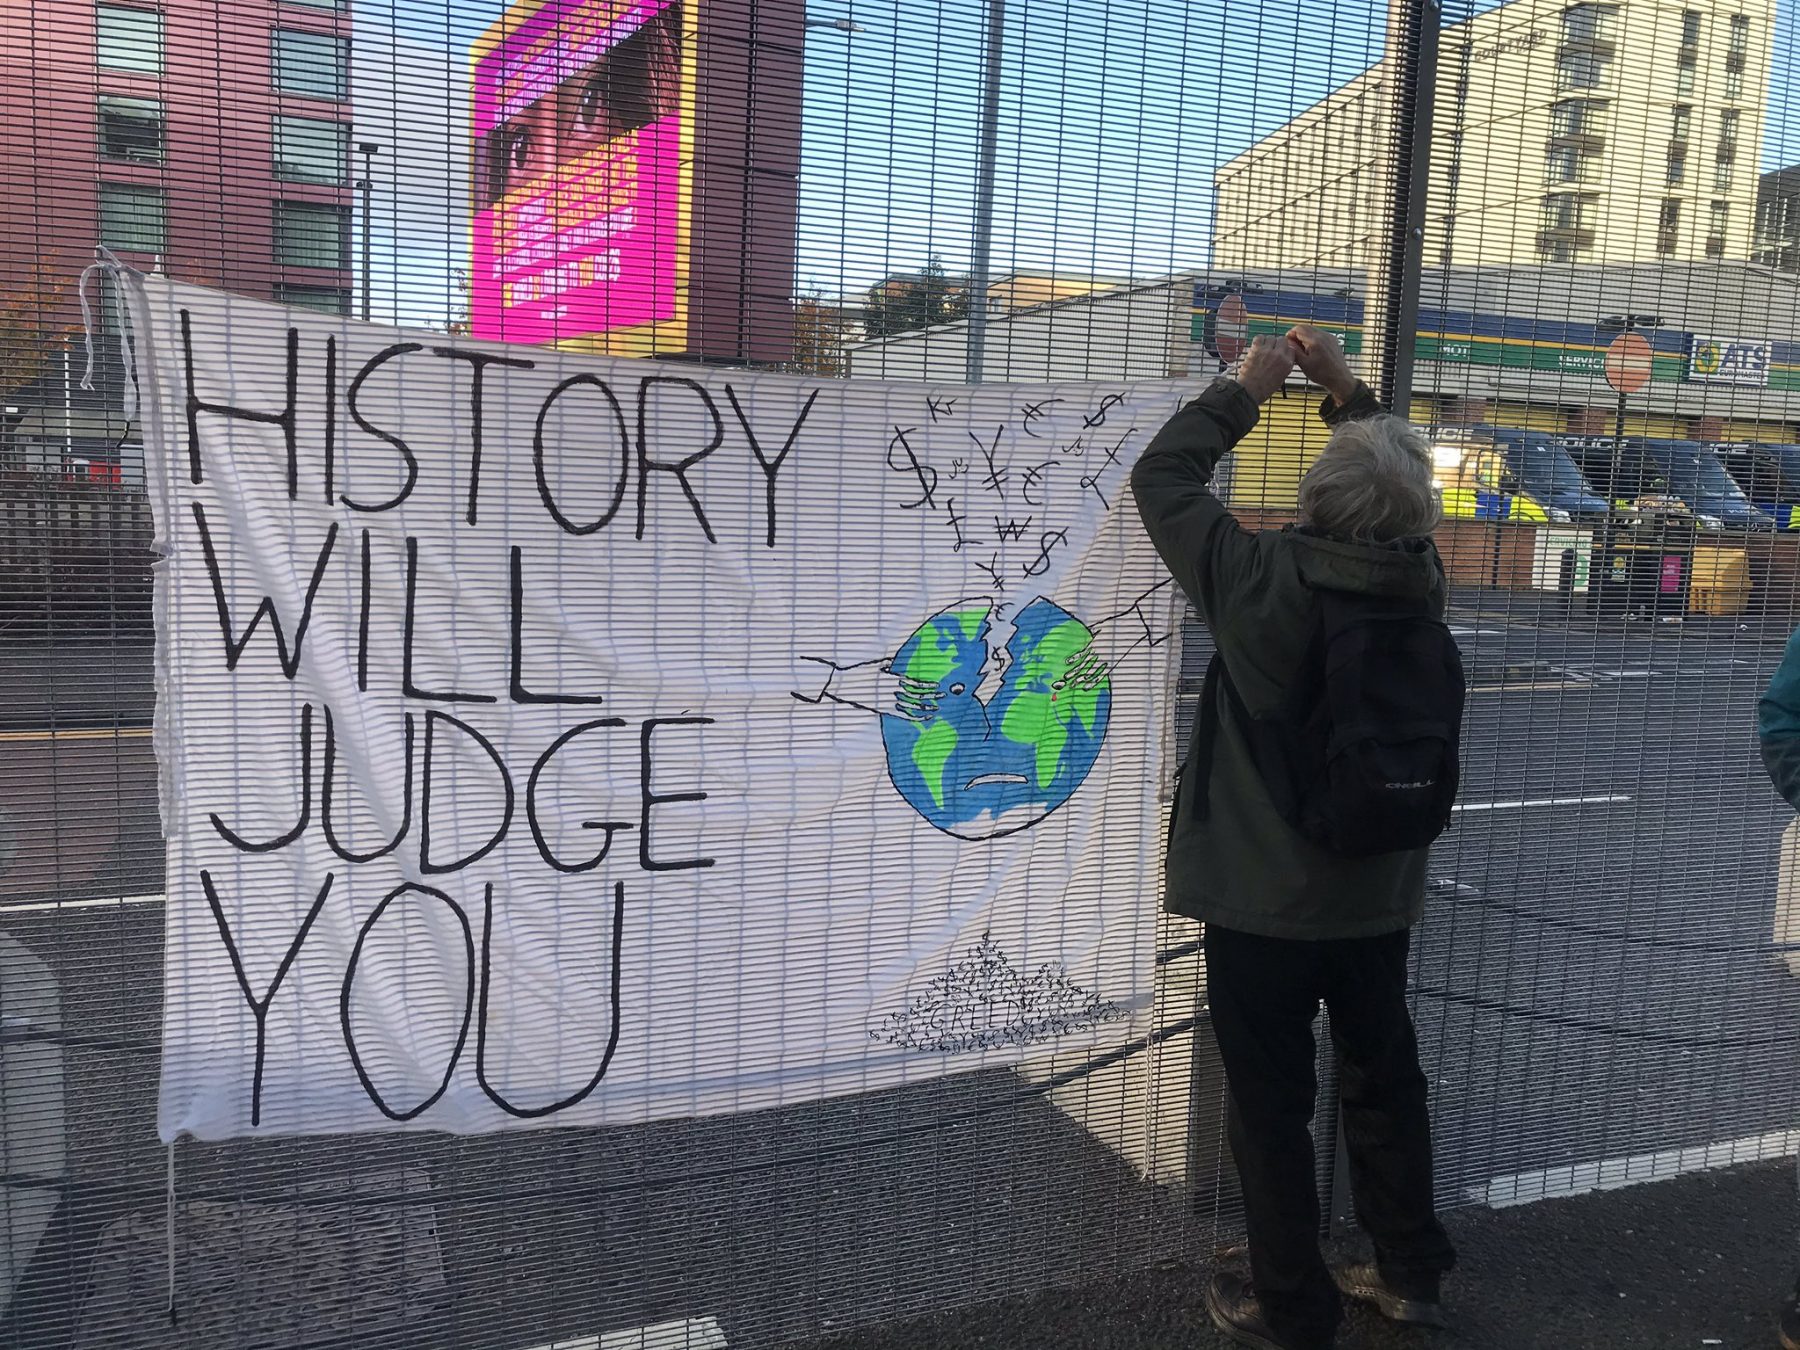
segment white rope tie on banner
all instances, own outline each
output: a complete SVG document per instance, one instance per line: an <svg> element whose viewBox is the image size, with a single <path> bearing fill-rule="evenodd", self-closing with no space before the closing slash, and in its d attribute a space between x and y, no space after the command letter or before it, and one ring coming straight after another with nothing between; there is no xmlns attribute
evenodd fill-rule
<svg viewBox="0 0 1800 1350"><path fill-rule="evenodd" d="M85 391L92 391L95 362L95 318L88 294L90 279L110 274L119 276L128 270L114 253L102 246L95 249L98 261L82 270L77 285L77 296L81 311L84 332L85 364L79 387ZM115 285L112 292L115 321L119 337L120 356L126 379L121 394L121 413L127 422L135 420L137 413L137 381L131 341L127 325L127 312L122 288Z"/></svg>

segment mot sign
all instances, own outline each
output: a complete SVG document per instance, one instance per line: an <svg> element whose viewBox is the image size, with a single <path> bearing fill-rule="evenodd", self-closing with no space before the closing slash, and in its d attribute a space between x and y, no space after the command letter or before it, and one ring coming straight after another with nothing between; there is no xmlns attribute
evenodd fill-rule
<svg viewBox="0 0 1800 1350"><path fill-rule="evenodd" d="M1692 381L1764 387L1768 383L1772 344L1768 341L1693 334L1691 340L1687 377Z"/></svg>

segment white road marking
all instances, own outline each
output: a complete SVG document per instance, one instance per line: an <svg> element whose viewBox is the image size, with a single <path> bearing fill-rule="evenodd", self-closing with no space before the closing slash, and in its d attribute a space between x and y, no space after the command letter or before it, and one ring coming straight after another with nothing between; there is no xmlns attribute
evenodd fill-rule
<svg viewBox="0 0 1800 1350"><path fill-rule="evenodd" d="M1460 803L1451 808L1457 812L1476 812L1600 804L1620 804L1633 800L1629 795L1596 795L1594 796L1543 798L1477 803Z"/></svg>
<svg viewBox="0 0 1800 1350"><path fill-rule="evenodd" d="M711 1316L591 1335L557 1340L531 1350L727 1350L727 1342L721 1325Z"/></svg>
<svg viewBox="0 0 1800 1350"><path fill-rule="evenodd" d="M1800 1130L1784 1130L1732 1140L1503 1176L1466 1190L1470 1199L1496 1208L1619 1188L1664 1179L1686 1173L1790 1156L1800 1151Z"/></svg>
<svg viewBox="0 0 1800 1350"><path fill-rule="evenodd" d="M30 901L15 903L0 897L0 919L9 914L40 912L55 912L162 904L166 898L164 892L117 897L105 897L64 900Z"/></svg>

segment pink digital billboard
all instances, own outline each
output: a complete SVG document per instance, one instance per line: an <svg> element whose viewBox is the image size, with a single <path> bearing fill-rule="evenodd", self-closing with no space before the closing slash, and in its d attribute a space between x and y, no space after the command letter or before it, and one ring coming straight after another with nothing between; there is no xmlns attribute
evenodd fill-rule
<svg viewBox="0 0 1800 1350"><path fill-rule="evenodd" d="M472 324L477 338L543 343L602 335L601 348L622 353L682 348L690 194L683 170L686 121L693 115L684 55L684 0L550 0L516 6L477 49L474 65L473 141Z"/></svg>

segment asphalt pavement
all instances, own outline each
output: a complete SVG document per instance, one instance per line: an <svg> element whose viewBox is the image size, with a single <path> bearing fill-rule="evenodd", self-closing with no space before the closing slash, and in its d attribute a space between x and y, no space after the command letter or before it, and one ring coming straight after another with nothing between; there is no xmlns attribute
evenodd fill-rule
<svg viewBox="0 0 1800 1350"><path fill-rule="evenodd" d="M1660 1183L1501 1210L1463 1210L1446 1216L1460 1262L1445 1288L1446 1332L1398 1327L1353 1306L1337 1340L1343 1350L1776 1350L1775 1312L1794 1284L1795 1204L1792 1166L1783 1162L1692 1175ZM916 1320L814 1341L806 1350L1225 1350L1232 1344L1212 1328L1202 1301L1210 1264L1189 1260L1087 1287L998 1302L951 1316Z"/></svg>

